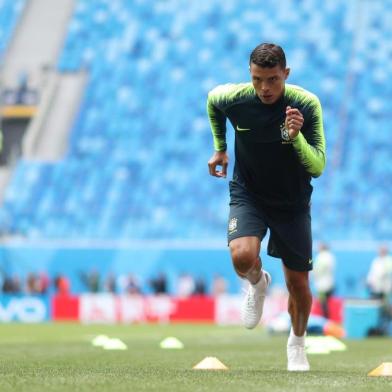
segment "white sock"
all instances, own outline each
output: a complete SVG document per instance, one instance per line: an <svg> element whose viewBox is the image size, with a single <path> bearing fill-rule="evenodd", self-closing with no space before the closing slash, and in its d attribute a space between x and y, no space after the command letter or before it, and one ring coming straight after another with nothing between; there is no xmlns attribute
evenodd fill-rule
<svg viewBox="0 0 392 392"><path fill-rule="evenodd" d="M293 328L291 328L290 333L288 340L288 345L290 346L294 345L301 346L305 347L305 339L306 333L302 336L296 336L294 333Z"/></svg>
<svg viewBox="0 0 392 392"><path fill-rule="evenodd" d="M261 276L257 283L253 284L251 283L253 287L257 288L262 287L264 287L265 281L264 277L264 273L262 269L261 270Z"/></svg>

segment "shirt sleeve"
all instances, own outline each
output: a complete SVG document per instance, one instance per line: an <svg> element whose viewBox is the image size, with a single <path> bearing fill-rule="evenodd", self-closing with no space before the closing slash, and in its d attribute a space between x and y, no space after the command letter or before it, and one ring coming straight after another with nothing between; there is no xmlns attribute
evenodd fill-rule
<svg viewBox="0 0 392 392"><path fill-rule="evenodd" d="M212 133L213 137L214 147L215 151L226 151L227 147L226 138L226 116L222 109L219 106L219 96L215 88L208 94L207 105L207 112Z"/></svg>
<svg viewBox="0 0 392 392"><path fill-rule="evenodd" d="M321 105L318 99L316 97L313 101L310 109L309 124L304 132L300 131L298 135L293 140L293 146L298 155L300 161L308 172L314 177L319 177L322 173L325 167L326 161L326 146L323 126L322 111Z"/></svg>

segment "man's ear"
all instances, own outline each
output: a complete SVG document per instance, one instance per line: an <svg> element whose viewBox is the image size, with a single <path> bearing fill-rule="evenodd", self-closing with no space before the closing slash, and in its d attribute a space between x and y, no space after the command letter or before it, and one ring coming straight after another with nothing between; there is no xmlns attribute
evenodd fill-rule
<svg viewBox="0 0 392 392"><path fill-rule="evenodd" d="M287 79L290 73L290 68L286 68L284 72L285 74L285 81Z"/></svg>

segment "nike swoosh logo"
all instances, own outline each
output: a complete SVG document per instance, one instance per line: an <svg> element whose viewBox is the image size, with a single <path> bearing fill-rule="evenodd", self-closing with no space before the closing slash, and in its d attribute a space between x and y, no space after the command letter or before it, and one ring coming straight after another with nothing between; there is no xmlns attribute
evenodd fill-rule
<svg viewBox="0 0 392 392"><path fill-rule="evenodd" d="M248 128L240 128L237 124L236 129L238 131L250 131L250 129Z"/></svg>

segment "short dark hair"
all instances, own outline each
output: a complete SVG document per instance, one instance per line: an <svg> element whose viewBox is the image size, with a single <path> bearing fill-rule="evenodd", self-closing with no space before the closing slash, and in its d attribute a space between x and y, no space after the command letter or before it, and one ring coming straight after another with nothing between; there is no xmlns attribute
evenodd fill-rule
<svg viewBox="0 0 392 392"><path fill-rule="evenodd" d="M261 67L266 68L272 68L278 65L283 69L287 68L286 67L286 59L285 54L283 50L280 46L270 43L262 43L255 48L252 52L250 56L249 64L253 63Z"/></svg>

